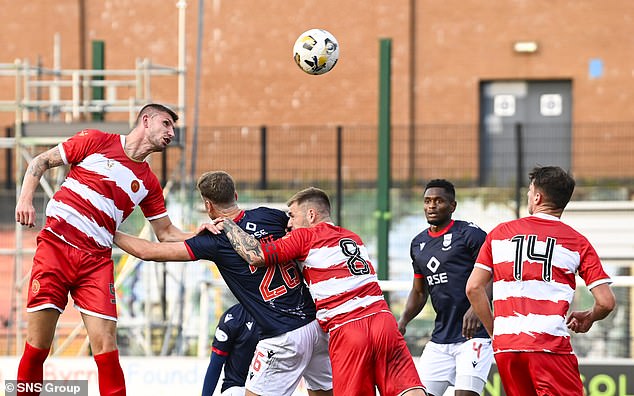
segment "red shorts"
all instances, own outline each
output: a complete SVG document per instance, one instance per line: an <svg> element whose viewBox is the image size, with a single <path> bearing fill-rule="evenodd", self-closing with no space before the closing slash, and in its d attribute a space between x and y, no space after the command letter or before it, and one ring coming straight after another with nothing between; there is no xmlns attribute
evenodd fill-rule
<svg viewBox="0 0 634 396"><path fill-rule="evenodd" d="M503 386L507 395L512 396L549 396L553 395L570 396L580 396L584 394L576 356L572 354L556 354L544 352L501 352L494 355Z"/></svg>
<svg viewBox="0 0 634 396"><path fill-rule="evenodd" d="M69 291L77 308L80 312L94 316L116 321L117 317L115 292L114 287L113 262L111 258L89 254L71 246L45 231L38 234L37 245L32 267L27 302L27 311L31 312L49 308L57 309L61 314L67 304Z"/></svg>
<svg viewBox="0 0 634 396"><path fill-rule="evenodd" d="M381 312L364 318L350 322L330 331L329 353L332 367L333 385L333 394L338 395L375 395L375 384L383 396L396 396L406 390L414 388L423 388L415 364L404 339L398 330L397 324L393 315L388 312Z"/></svg>

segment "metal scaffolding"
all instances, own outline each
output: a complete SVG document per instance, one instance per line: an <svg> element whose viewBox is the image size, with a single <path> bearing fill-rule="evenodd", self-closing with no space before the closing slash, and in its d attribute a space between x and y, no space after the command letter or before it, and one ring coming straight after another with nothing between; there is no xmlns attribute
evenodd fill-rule
<svg viewBox="0 0 634 396"><path fill-rule="evenodd" d="M7 84L14 80L15 96L8 100L0 100L0 112L14 113L14 137L0 137L0 149L14 149L15 196L17 201L26 163L32 159L34 151L53 146L65 140L73 133L85 128L119 130L123 127L131 127L141 106L151 102L159 102L172 108L180 117L179 129L184 132L185 116L185 30L184 26L186 2L182 0L177 3L179 11L179 43L178 66L174 67L154 64L148 59L137 59L133 69L115 70L73 70L61 69L61 53L58 36L54 41L54 66L50 68L32 64L27 60L17 60L12 63L0 63L0 76ZM28 276L23 278L23 256L34 253L34 249L25 249L23 241L23 227L16 222L15 231L15 245L13 249L0 249L0 255L14 256L15 274L13 296L14 312L15 352L20 353L23 343L22 334L23 326L22 307L19 307L24 285L28 283ZM167 77L175 79L179 89L172 102L163 100L157 101L152 94L152 82L158 77ZM64 177L55 179L41 178L41 185L50 200ZM77 337L84 324L80 322L56 351L60 353ZM126 263L117 284L136 266L131 257ZM112 124L93 115L97 114L104 116L115 113L119 122ZM106 94L94 98L93 91L96 87ZM181 149L181 167L184 167L184 156ZM87 348L87 339L80 350ZM126 132L131 129L125 129L120 132Z"/></svg>

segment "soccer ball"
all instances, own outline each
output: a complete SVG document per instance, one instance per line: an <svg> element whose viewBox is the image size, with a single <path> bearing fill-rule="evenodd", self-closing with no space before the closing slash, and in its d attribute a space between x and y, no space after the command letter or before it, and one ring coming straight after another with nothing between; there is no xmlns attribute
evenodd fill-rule
<svg viewBox="0 0 634 396"><path fill-rule="evenodd" d="M312 75L318 75L326 73L332 69L338 61L339 53L339 45L335 37L327 31L322 29L311 29L301 34L296 41L293 48L294 59L297 65L305 72Z"/></svg>

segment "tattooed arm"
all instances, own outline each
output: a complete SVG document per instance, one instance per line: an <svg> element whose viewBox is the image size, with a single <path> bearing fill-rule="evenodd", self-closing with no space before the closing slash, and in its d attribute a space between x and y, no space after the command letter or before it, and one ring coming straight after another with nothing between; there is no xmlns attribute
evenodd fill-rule
<svg viewBox="0 0 634 396"><path fill-rule="evenodd" d="M32 203L33 197L41 178L46 170L62 165L63 162L59 148L56 146L40 154L31 160L25 173L20 192L20 195L16 204L15 215L16 222L31 227L35 225L36 214L35 209Z"/></svg>
<svg viewBox="0 0 634 396"><path fill-rule="evenodd" d="M234 249L248 264L255 266L264 266L266 265L263 251L260 242L254 237L243 230L236 224L232 220L227 218L221 223L223 229Z"/></svg>

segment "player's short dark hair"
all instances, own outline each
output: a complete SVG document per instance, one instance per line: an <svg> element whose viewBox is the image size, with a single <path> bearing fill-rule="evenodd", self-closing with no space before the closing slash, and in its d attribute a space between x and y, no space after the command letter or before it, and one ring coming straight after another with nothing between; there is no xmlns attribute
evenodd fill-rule
<svg viewBox="0 0 634 396"><path fill-rule="evenodd" d="M159 112L166 113L171 117L173 122L176 123L179 118L177 114L171 109L163 105L155 103L151 103L143 106L139 112L136 120L136 124L138 124L143 116L143 115L147 114L151 115Z"/></svg>
<svg viewBox="0 0 634 396"><path fill-rule="evenodd" d="M310 203L314 206L317 211L326 216L330 216L331 206L329 198L326 192L318 188L314 187L310 187L296 193L287 201L287 205L290 206L295 203L298 205L301 205L305 203Z"/></svg>
<svg viewBox="0 0 634 396"><path fill-rule="evenodd" d="M445 179L433 179L428 182L425 187L425 191L431 188L442 188L447 194L452 201L455 201L455 188L453 184L449 181Z"/></svg>
<svg viewBox="0 0 634 396"><path fill-rule="evenodd" d="M560 167L556 166L539 166L534 168L529 174L529 181L544 195L545 201L550 203L557 209L564 209L570 200L574 191L575 185L575 181L569 173Z"/></svg>
<svg viewBox="0 0 634 396"><path fill-rule="evenodd" d="M228 206L234 204L236 191L234 180L227 172L221 171L210 171L202 174L199 178L197 183L197 187L201 195L213 203L223 206Z"/></svg>

